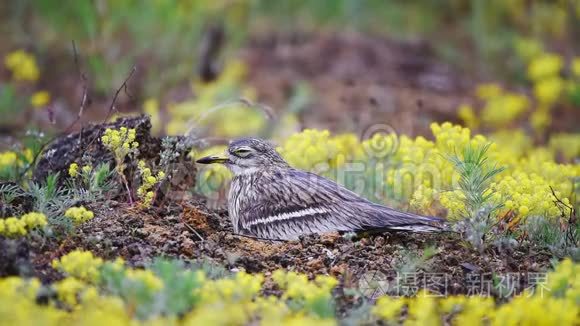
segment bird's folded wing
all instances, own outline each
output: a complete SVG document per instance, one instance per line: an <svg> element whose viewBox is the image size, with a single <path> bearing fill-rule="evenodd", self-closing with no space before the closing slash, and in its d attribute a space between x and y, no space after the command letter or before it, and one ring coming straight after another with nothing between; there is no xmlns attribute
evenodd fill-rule
<svg viewBox="0 0 580 326"><path fill-rule="evenodd" d="M258 236L267 238L294 239L303 234L332 231L352 231L359 230L365 226L369 218L368 210L361 209L362 205L371 209L373 204L334 182L314 174L297 170L291 169L272 173L265 174L257 181L265 188L261 192L254 194L251 202L245 203L239 213L241 229Z"/></svg>

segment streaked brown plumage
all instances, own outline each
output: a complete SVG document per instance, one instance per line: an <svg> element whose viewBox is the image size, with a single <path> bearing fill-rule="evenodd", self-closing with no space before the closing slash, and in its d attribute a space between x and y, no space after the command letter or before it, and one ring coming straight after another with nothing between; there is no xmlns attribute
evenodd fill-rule
<svg viewBox="0 0 580 326"><path fill-rule="evenodd" d="M262 238L287 240L296 239L301 235L334 231L401 230L420 232L439 231L443 229L440 219L401 212L382 205L372 203L340 185L326 178L290 167L268 142L255 138L243 138L231 142L225 158L212 156L199 159L198 163L206 164L213 163L223 163L233 172L234 176L228 196L228 210L235 232Z"/></svg>

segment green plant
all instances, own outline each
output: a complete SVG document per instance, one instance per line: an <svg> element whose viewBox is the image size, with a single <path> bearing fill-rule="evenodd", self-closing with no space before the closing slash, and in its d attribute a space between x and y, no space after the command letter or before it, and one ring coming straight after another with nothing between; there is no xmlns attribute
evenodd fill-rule
<svg viewBox="0 0 580 326"><path fill-rule="evenodd" d="M28 185L28 192L33 198L33 210L45 214L47 218L49 227L60 229L57 231L69 232L73 226L71 221L67 218L64 215L65 210L74 205L76 201L70 190L59 186L58 182L59 174L50 174L43 183L30 182Z"/></svg>
<svg viewBox="0 0 580 326"><path fill-rule="evenodd" d="M560 259L566 257L570 257L575 261L580 261L580 240L579 236L580 232L580 223L577 222L571 225L564 226L557 221L543 217L534 216L536 217L529 217L524 224L523 229L527 235L527 239L533 244L537 246L549 249L554 256Z"/></svg>
<svg viewBox="0 0 580 326"><path fill-rule="evenodd" d="M94 168L90 165L85 165L79 170L78 165L74 162L69 168L69 175L71 178L67 179L66 187L69 189L76 201L89 203L101 201L106 198L109 193L115 189L116 184L113 177L114 171L111 170L109 163L103 163Z"/></svg>
<svg viewBox="0 0 580 326"><path fill-rule="evenodd" d="M425 268L431 258L432 258L439 253L439 249L434 246L429 246L424 249L422 253L420 254L416 251L404 249L401 252L402 256L401 260L396 263L395 269L398 274L404 274L415 273L419 271L420 269Z"/></svg>
<svg viewBox="0 0 580 326"><path fill-rule="evenodd" d="M19 112L20 112L24 109L25 105L22 99L18 97L14 88L12 85L3 83L0 82L0 114L3 114L5 116Z"/></svg>
<svg viewBox="0 0 580 326"><path fill-rule="evenodd" d="M6 216L8 212L7 211L9 206L11 206L12 202L19 198L25 197L26 193L16 184L12 183L4 183L0 185L0 216ZM22 212L10 212L14 214L24 213Z"/></svg>
<svg viewBox="0 0 580 326"><path fill-rule="evenodd" d="M486 154L491 144L489 143L479 147L467 146L461 155L449 156L448 160L452 162L460 177L458 186L461 192L465 209L461 213L466 217L455 225L455 228L462 233L467 240L477 249L481 251L484 249L484 243L485 237L492 229L496 223L495 212L502 207L502 203L493 203L491 199L493 195L489 188L494 177L503 171L504 167L491 166L488 161Z"/></svg>

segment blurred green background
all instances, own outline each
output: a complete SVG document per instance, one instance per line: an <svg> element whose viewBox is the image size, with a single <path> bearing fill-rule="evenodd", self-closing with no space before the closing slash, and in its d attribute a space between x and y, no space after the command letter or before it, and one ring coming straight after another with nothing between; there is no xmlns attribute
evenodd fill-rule
<svg viewBox="0 0 580 326"><path fill-rule="evenodd" d="M511 0L392 1L370 0L273 1L261 0L221 0L87 1L23 0L2 2L0 6L0 54L4 62L0 70L0 112L4 117L1 127L5 134L17 133L32 124L57 133L75 120L86 85L88 98L81 122L98 120L106 116L113 95L135 66L136 71L129 81L127 91L120 94L116 107L120 113L144 111L152 115L158 132L183 133L191 128L191 123L209 109L240 98L272 107L280 116L295 115L284 119L291 131L305 126L355 130L367 122L349 123L353 116L361 116L359 94L396 92L395 97L378 103L378 117L402 120L402 132L422 135L431 120L453 120L477 127L468 109L459 114L460 104L472 98L477 84L491 81L532 96L538 79L530 75L532 60L554 52L558 58L550 64L562 82L545 83L544 92L558 98L547 105L565 106L563 122L544 121L555 112L544 109L541 116L523 118L537 121L531 126L543 132L555 124L555 129L574 130L568 121L577 117L580 94L573 62L580 52L580 0L539 1ZM223 126L208 128L226 136L255 132L265 126L258 114L229 111L214 116ZM349 96L332 84L321 85L323 76L358 85L372 80ZM427 110L425 121L383 113L390 110L416 111ZM401 88L375 91L372 87L385 84L413 90L412 94L399 96ZM248 119L249 130L226 132L239 125L240 118ZM355 112L342 118L331 118L343 111ZM335 56L346 60L332 64ZM376 101L376 96L370 94L369 102ZM440 97L452 99L438 103ZM372 107L365 114L374 115ZM78 54L75 59L73 40ZM291 72L297 66L305 69ZM282 90L268 90L274 86Z"/></svg>

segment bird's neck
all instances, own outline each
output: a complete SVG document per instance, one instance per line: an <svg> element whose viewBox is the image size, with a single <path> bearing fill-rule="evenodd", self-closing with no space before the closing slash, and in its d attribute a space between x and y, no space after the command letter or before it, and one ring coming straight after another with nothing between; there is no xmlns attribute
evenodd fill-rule
<svg viewBox="0 0 580 326"><path fill-rule="evenodd" d="M236 176L247 176L252 175L260 171L261 170L257 167L241 167L234 165L233 164L230 168L231 172Z"/></svg>

